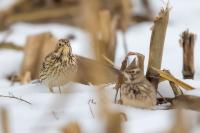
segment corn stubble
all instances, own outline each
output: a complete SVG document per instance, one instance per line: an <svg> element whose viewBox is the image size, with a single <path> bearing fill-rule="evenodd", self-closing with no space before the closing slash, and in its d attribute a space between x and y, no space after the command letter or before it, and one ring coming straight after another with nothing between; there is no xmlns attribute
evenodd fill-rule
<svg viewBox="0 0 200 133"><path fill-rule="evenodd" d="M195 68L194 61L194 49L196 37L197 36L193 33L189 32L189 30L185 30L181 35L181 37L179 41L181 46L182 46L183 50L183 67L182 72L184 80L185 79L194 79Z"/></svg>

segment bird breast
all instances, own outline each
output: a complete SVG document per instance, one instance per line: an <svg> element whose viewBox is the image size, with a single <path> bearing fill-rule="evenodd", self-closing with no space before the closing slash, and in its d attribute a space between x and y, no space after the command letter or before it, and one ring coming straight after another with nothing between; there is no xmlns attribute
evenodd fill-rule
<svg viewBox="0 0 200 133"><path fill-rule="evenodd" d="M56 59L52 62L54 63L46 63L46 67L44 68L47 70L43 70L41 78L42 79L42 83L51 88L52 87L61 86L65 84L71 80L73 79L76 74L77 68L76 58L75 57L73 58L69 58L65 60L66 59L56 60Z"/></svg>
<svg viewBox="0 0 200 133"><path fill-rule="evenodd" d="M136 107L149 108L153 107L156 103L156 94L155 90L153 86L147 82L143 81L145 82L134 83L136 84L130 83L126 83L122 84L121 89L121 99L124 105L134 106Z"/></svg>

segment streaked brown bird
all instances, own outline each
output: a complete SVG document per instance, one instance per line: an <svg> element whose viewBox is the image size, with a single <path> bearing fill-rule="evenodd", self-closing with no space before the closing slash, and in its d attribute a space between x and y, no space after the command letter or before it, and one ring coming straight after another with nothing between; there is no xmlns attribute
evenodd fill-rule
<svg viewBox="0 0 200 133"><path fill-rule="evenodd" d="M40 71L39 78L41 83L48 87L51 92L53 92L53 87L59 87L69 82L70 81L85 84L91 83L96 85L101 84L111 83L115 83L117 79L119 72L120 71L116 69L112 66L108 64L100 62L96 60L91 59L76 55L72 54L72 49L68 40L64 39L60 39L57 44L55 50L46 56L44 60ZM105 72L106 76L103 77L105 78L101 78L101 76L96 74L100 71L101 71ZM98 78L98 80L94 79Z"/></svg>
<svg viewBox="0 0 200 133"><path fill-rule="evenodd" d="M77 58L76 56L72 54L72 49L69 40L64 39L60 39L58 42L56 47L55 50L46 56L43 62L39 76L41 83L48 87L51 92L53 92L53 87L59 87L59 91L61 86L65 84L71 80L76 75L77 69Z"/></svg>
<svg viewBox="0 0 200 133"><path fill-rule="evenodd" d="M123 104L126 105L142 108L146 108L151 109L156 105L156 93L155 89L151 83L146 79L142 71L138 66L136 63L136 60L134 60L131 65L128 66L122 73L124 80L124 81L121 87L121 99Z"/></svg>

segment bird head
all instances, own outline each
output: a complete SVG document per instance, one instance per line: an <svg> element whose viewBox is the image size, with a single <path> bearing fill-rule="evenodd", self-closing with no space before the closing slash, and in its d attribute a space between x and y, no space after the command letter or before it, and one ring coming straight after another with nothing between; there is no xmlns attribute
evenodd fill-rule
<svg viewBox="0 0 200 133"><path fill-rule="evenodd" d="M133 82L140 79L144 77L144 76L140 68L136 67L132 68L128 68L123 71L122 74L124 78L124 81L127 82Z"/></svg>
<svg viewBox="0 0 200 133"><path fill-rule="evenodd" d="M58 40L58 41L56 49L56 52L60 54L61 55L67 56L68 54L70 56L72 53L72 49L70 43L70 41L66 39L62 39Z"/></svg>

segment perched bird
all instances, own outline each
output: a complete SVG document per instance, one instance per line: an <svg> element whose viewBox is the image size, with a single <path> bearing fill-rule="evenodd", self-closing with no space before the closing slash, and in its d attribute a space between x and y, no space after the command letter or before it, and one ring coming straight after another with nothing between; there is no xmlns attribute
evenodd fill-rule
<svg viewBox="0 0 200 133"><path fill-rule="evenodd" d="M72 48L71 48L69 40L64 39L60 39L58 42L56 47L55 50L45 57L45 58L42 65L39 76L41 83L48 87L51 92L53 92L53 87L59 87L59 91L61 86L65 84L71 80L76 75L77 69L77 58L76 56L72 54Z"/></svg>
<svg viewBox="0 0 200 133"><path fill-rule="evenodd" d="M124 105L127 105L136 107L152 109L156 104L156 91L154 87L145 77L142 70L138 67L135 60L134 60L131 65L130 65L122 72L123 78L123 83L121 86L121 100Z"/></svg>

